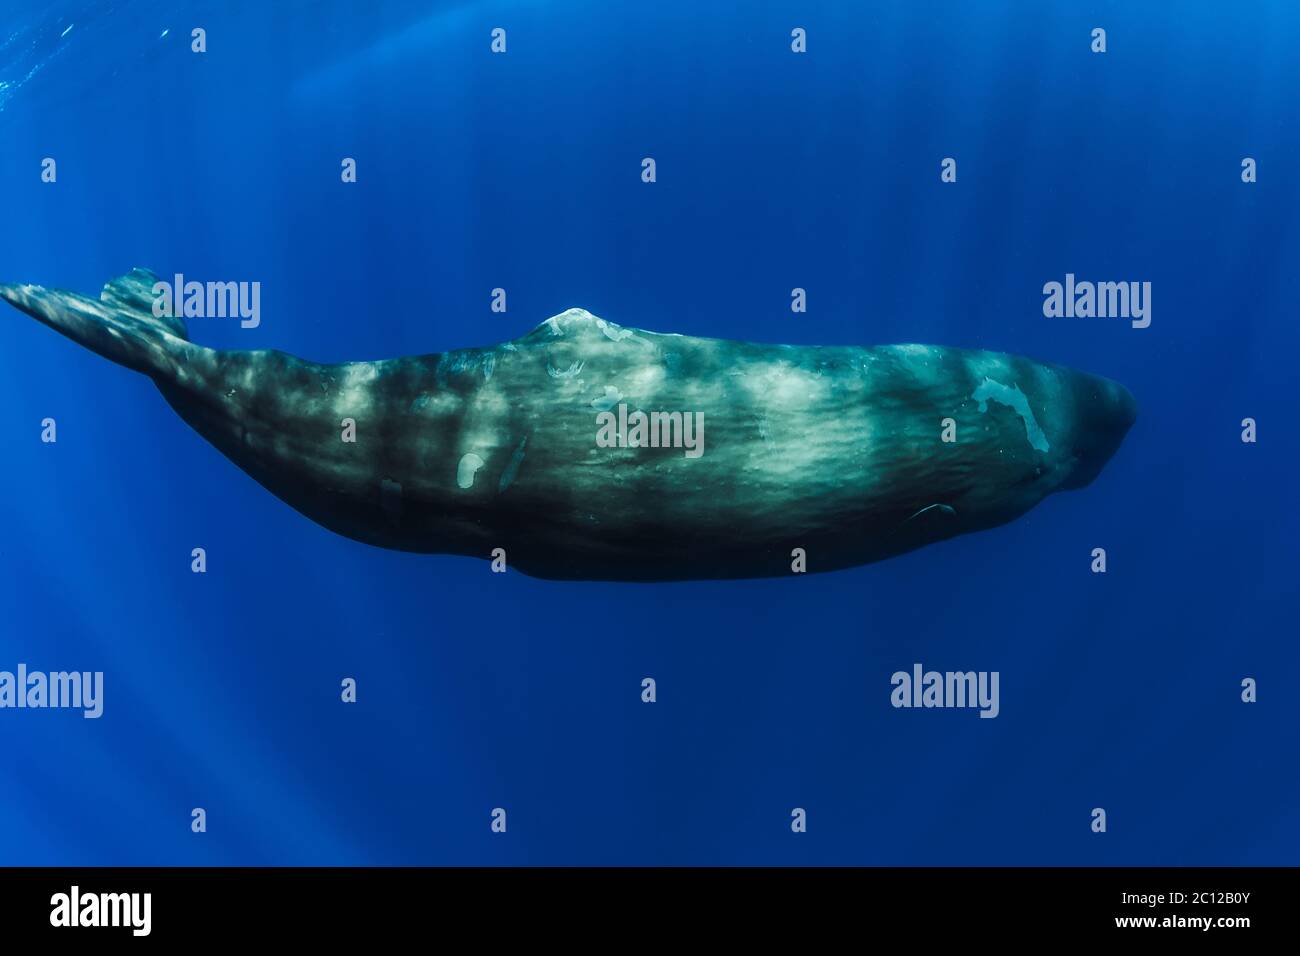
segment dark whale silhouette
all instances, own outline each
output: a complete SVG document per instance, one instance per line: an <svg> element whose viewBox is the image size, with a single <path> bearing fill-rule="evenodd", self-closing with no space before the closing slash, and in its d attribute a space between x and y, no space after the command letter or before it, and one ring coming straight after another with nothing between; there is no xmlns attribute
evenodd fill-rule
<svg viewBox="0 0 1300 956"><path fill-rule="evenodd" d="M154 274L138 269L106 285L98 300L32 285L0 285L0 296L71 339L152 379L180 417L253 478L308 518L342 535L385 548L488 558L500 547L510 566L542 578L643 581L789 575L799 548L809 572L845 569L1012 520L1053 491L1083 487L1097 475L1135 420L1135 401L1125 388L1107 379L1006 354L932 346L826 347L771 345L663 334L621 327L576 308L555 316L514 342L415 357L321 365L277 351L220 351L193 344L181 319L154 315Z"/></svg>

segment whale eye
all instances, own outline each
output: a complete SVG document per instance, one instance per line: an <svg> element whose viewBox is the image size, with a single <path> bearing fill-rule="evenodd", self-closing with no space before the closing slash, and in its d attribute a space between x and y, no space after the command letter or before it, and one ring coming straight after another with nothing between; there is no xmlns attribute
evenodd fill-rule
<svg viewBox="0 0 1300 956"><path fill-rule="evenodd" d="M403 508L402 495L402 485L388 477L384 477L380 483L380 504L383 511L391 516L397 516L401 514Z"/></svg>

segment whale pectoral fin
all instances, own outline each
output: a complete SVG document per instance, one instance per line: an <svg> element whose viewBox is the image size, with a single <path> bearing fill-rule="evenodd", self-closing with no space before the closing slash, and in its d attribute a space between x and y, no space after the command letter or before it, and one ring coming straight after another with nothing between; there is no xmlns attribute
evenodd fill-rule
<svg viewBox="0 0 1300 956"><path fill-rule="evenodd" d="M147 305L140 299L150 274L138 270L107 285L99 301L75 293L24 284L0 285L0 297L67 337L112 361L152 377L169 375L174 371L178 354L192 347L176 329L184 330L183 324L177 325L178 320L153 316L151 296Z"/></svg>

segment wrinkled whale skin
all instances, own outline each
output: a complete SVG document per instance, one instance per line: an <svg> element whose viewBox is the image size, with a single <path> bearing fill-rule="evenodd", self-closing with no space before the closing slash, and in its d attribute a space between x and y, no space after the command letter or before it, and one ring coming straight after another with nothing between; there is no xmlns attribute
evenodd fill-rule
<svg viewBox="0 0 1300 956"><path fill-rule="evenodd" d="M191 342L180 319L151 315L153 274L137 270L107 285L99 300L31 285L0 286L0 297L102 355L150 376L178 415L270 492L322 526L364 543L397 550L488 557L501 547L510 567L541 578L640 581L781 576L791 574L794 549L803 549L809 573L852 567L1010 521L1056 490L1086 486L1116 450L1136 415L1129 391L1107 379L1007 354L923 345L836 347L769 345L626 329L576 308L557 315L517 340L491 346L379 361L321 365L277 351L217 351ZM679 447L597 447L597 413L620 402L631 410L703 413L703 455L692 459ZM355 421L355 442L342 441L343 419Z"/></svg>

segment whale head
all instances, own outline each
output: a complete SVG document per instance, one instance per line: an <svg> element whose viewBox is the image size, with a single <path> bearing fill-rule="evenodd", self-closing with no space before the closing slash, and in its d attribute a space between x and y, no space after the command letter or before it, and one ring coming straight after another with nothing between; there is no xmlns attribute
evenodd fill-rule
<svg viewBox="0 0 1300 956"><path fill-rule="evenodd" d="M1118 449L1129 429L1136 420L1137 408L1133 395L1121 384L1101 377L1079 374L1075 381L1074 426L1072 430L1070 448L1073 464L1060 487L1064 489L1080 489L1090 484Z"/></svg>

